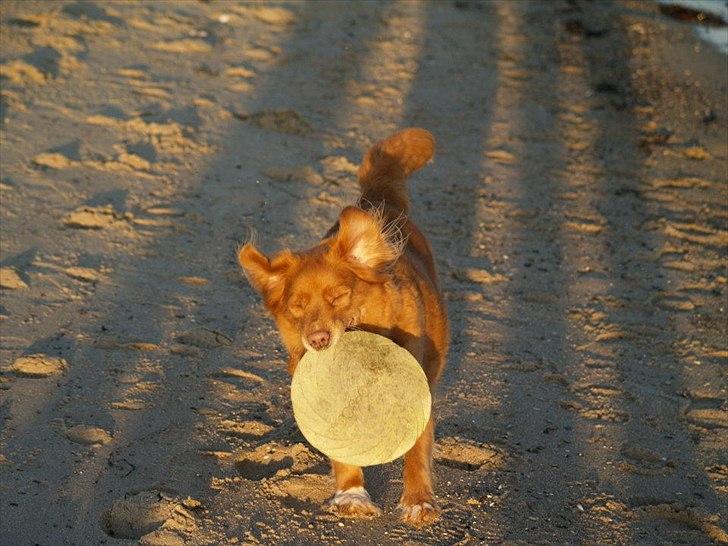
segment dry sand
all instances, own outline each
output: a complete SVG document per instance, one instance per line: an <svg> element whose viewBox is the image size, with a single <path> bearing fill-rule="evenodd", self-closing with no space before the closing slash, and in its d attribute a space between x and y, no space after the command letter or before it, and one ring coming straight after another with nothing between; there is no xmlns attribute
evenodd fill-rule
<svg viewBox="0 0 728 546"><path fill-rule="evenodd" d="M490 543L695 544L726 541L728 480L728 405L726 401L726 84L725 57L697 41L690 27L659 15L652 2L434 2L243 4L228 2L1 2L0 11L2 253L0 257L0 541L3 545L118 544L470 544ZM452 320L453 347L437 400L437 490L444 514L437 524L418 531L399 523L395 509L401 486L401 461L367 471L372 497L385 511L376 521L339 520L321 508L331 491L326 461L306 446L292 419L285 362L272 322L236 267L233 251L254 226L264 249L308 246L327 230L341 207L355 198L354 168L368 145L399 127L425 126L439 138L438 159L412 182L415 216L433 241Z"/></svg>

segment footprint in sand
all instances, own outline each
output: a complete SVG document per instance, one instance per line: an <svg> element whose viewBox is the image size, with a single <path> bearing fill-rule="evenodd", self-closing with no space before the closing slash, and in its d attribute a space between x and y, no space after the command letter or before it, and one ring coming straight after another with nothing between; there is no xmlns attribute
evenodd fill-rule
<svg viewBox="0 0 728 546"><path fill-rule="evenodd" d="M180 217L185 215L187 213L183 210L178 208L167 206L156 205L145 209L145 213L155 216L174 217Z"/></svg>
<svg viewBox="0 0 728 546"><path fill-rule="evenodd" d="M597 420L622 423L629 421L629 416L626 412L603 405L595 404L587 405L576 401L562 400L558 404L563 408L577 413L582 417L589 420Z"/></svg>
<svg viewBox="0 0 728 546"><path fill-rule="evenodd" d="M186 503L189 508L194 506L187 501L180 501L162 492L153 490L138 493L113 502L110 508L102 512L100 524L105 533L117 539L141 539L143 543L152 544L153 535L143 539L148 534L166 530L170 534L172 529L184 531L195 529L195 516L187 510ZM194 507L199 506L198 502Z"/></svg>
<svg viewBox="0 0 728 546"><path fill-rule="evenodd" d="M274 47L270 48L266 47L247 47L242 53L245 59L249 62L270 63L274 61L281 51L279 47Z"/></svg>
<svg viewBox="0 0 728 546"><path fill-rule="evenodd" d="M500 164L507 165L514 164L517 160L516 156L510 152L506 150L502 149L495 149L493 150L486 151L484 155L489 159L495 162Z"/></svg>
<svg viewBox="0 0 728 546"><path fill-rule="evenodd" d="M221 421L218 428L221 433L226 436L233 436L245 439L259 439L274 430L273 427L262 422L254 420L233 420L230 419Z"/></svg>
<svg viewBox="0 0 728 546"><path fill-rule="evenodd" d="M625 339L629 337L627 333L621 330L619 330L617 326L607 324L602 326L595 331L600 332L595 335L595 341L602 343L611 342Z"/></svg>
<svg viewBox="0 0 728 546"><path fill-rule="evenodd" d="M358 169L358 165L353 163L345 156L328 156L323 158L319 162L323 168L323 176L326 181L334 184L343 185L348 183L357 175Z"/></svg>
<svg viewBox="0 0 728 546"><path fill-rule="evenodd" d="M295 23L295 14L289 10L281 7L272 7L256 6L252 11L253 16L260 21L270 25L279 26L291 25Z"/></svg>
<svg viewBox="0 0 728 546"><path fill-rule="evenodd" d="M205 286L209 284L209 280L202 277L192 276L181 276L183 277L178 277L178 281L183 284L190 286Z"/></svg>
<svg viewBox="0 0 728 546"><path fill-rule="evenodd" d="M702 146L690 146L682 149L682 155L690 159L699 161L703 161L712 158L711 154Z"/></svg>
<svg viewBox="0 0 728 546"><path fill-rule="evenodd" d="M43 354L34 354L17 358L12 365L11 369L17 375L22 377L39 378L43 378L60 374L68 367L67 363L63 358L53 357Z"/></svg>
<svg viewBox="0 0 728 546"><path fill-rule="evenodd" d="M175 122L148 122L139 117L134 117L123 119L102 114L97 114L86 117L85 121L92 125L103 126L120 133L128 140L137 139L141 136L145 141L141 144L149 145L157 157L165 155L176 158L190 152L207 154L213 151L209 146L191 139L186 135L192 130L188 127Z"/></svg>
<svg viewBox="0 0 728 546"><path fill-rule="evenodd" d="M98 446L109 444L113 439L110 433L101 428L87 425L76 425L65 429L65 436L73 442L85 445Z"/></svg>
<svg viewBox="0 0 728 546"><path fill-rule="evenodd" d="M653 301L659 307L666 310L675 311L690 311L694 310L696 306L688 296L675 293L670 294L666 293L655 297Z"/></svg>
<svg viewBox="0 0 728 546"><path fill-rule="evenodd" d="M13 268L7 267L2 267L0 270L0 288L5 289L23 289L29 286L24 282Z"/></svg>
<svg viewBox="0 0 728 546"><path fill-rule="evenodd" d="M122 214L115 211L111 205L95 207L81 207L72 212L63 219L63 224L68 227L72 228L98 230L106 228L119 221L131 219L132 215L129 213Z"/></svg>
<svg viewBox="0 0 728 546"><path fill-rule="evenodd" d="M692 409L686 412L685 417L690 423L704 429L728 429L728 409L718 408L699 408L697 409Z"/></svg>
<svg viewBox="0 0 728 546"><path fill-rule="evenodd" d="M46 43L44 46L38 47L33 51L23 57L23 59L40 70L44 74L46 81L55 80L64 75L70 74L77 70L83 66L74 53L81 50L82 46L76 40L60 40L52 38L48 40L38 40Z"/></svg>
<svg viewBox="0 0 728 546"><path fill-rule="evenodd" d="M116 146L117 154L111 158L80 160L72 159L62 153L56 152L48 152L39 154L32 159L32 164L37 167L57 170L75 168L89 168L105 172L130 173L137 177L149 179L153 179L157 176L151 172L152 164L142 157Z"/></svg>
<svg viewBox="0 0 728 546"><path fill-rule="evenodd" d="M728 544L728 533L715 523L719 520L719 516L702 515L690 508L688 508L679 503L673 502L658 503L647 502L632 507L632 516L636 518L649 520L652 519L661 519L684 525L705 534L708 538L716 543L724 544Z"/></svg>
<svg viewBox="0 0 728 546"><path fill-rule="evenodd" d="M228 67L223 74L229 78L234 78L234 80L228 84L227 88L231 91L239 93L249 93L254 89L254 85L249 80L257 75L255 72L243 66Z"/></svg>
<svg viewBox="0 0 728 546"><path fill-rule="evenodd" d="M694 189L692 188L706 189L712 186L712 182L700 178L692 177L684 177L680 178L660 178L649 181L648 186L654 189Z"/></svg>
<svg viewBox="0 0 728 546"><path fill-rule="evenodd" d="M170 207L151 207L143 211L143 216L135 216L132 220L133 223L138 226L153 227L173 227L178 226L178 230L183 228L177 225L172 218L180 217L186 214L183 210Z"/></svg>
<svg viewBox="0 0 728 546"><path fill-rule="evenodd" d="M233 457L233 464L242 477L251 480L258 481L275 476L286 477L291 473L300 474L313 471L317 472L328 468L323 458L310 450L304 445L300 443L289 446L284 446L275 442L271 442L258 446L255 450L235 453Z"/></svg>
<svg viewBox="0 0 728 546"><path fill-rule="evenodd" d="M243 66L233 66L227 68L224 72L225 76L239 78L252 78L256 76L256 72L247 68Z"/></svg>
<svg viewBox="0 0 728 546"><path fill-rule="evenodd" d="M621 453L624 459L618 467L623 471L631 474L640 475L658 475L674 471L674 462L664 457L659 453L655 451L633 443L627 443L622 446Z"/></svg>
<svg viewBox="0 0 728 546"><path fill-rule="evenodd" d="M182 40L159 41L152 44L152 49L163 52L180 54L193 53L208 53L212 51L212 46L207 42L195 39L180 39Z"/></svg>
<svg viewBox="0 0 728 546"><path fill-rule="evenodd" d="M201 356L202 352L199 348L191 346L180 345L178 346L174 346L170 348L170 354L178 355L185 357L197 357Z"/></svg>
<svg viewBox="0 0 728 546"><path fill-rule="evenodd" d="M240 454L235 457L234 466L243 478L250 480L257 481L272 477L280 471L287 470L293 467L294 463L294 459L289 451L276 444L271 443L260 446L253 451Z"/></svg>
<svg viewBox="0 0 728 546"><path fill-rule="evenodd" d="M23 87L29 84L41 85L46 83L47 79L46 74L34 66L21 60L15 60L0 64L0 77L7 79L12 84Z"/></svg>
<svg viewBox="0 0 728 546"><path fill-rule="evenodd" d="M448 437L437 441L434 460L438 463L448 467L471 471L484 468L490 470L498 468L504 463L505 457L504 453L494 446L456 437Z"/></svg>
<svg viewBox="0 0 728 546"><path fill-rule="evenodd" d="M492 520L484 525L483 520L476 516L472 506L465 506L452 502L444 502L441 518L429 526L422 528L415 528L408 524L400 523L388 532L389 539L396 544L410 545L431 544L463 545L468 544L492 544L502 541L502 530L496 526L494 531Z"/></svg>
<svg viewBox="0 0 728 546"><path fill-rule="evenodd" d="M570 230L582 233L591 235L598 234L602 232L604 228L603 226L595 223L589 222L581 222L569 221L564 223L564 227Z"/></svg>
<svg viewBox="0 0 728 546"><path fill-rule="evenodd" d="M456 280L480 284L489 285L507 281L507 277L499 273L494 273L484 269L468 268L460 268L452 271L451 274Z"/></svg>
<svg viewBox="0 0 728 546"><path fill-rule="evenodd" d="M230 338L217 331L201 327L178 335L174 340L185 345L189 345L201 348L215 348L230 345L232 341Z"/></svg>
<svg viewBox="0 0 728 546"><path fill-rule="evenodd" d="M99 282L102 278L100 272L96 270L91 268L81 267L70 267L63 270L70 277L74 279L89 283L95 283Z"/></svg>
<svg viewBox="0 0 728 546"><path fill-rule="evenodd" d="M184 537L176 532L164 529L158 529L143 536L139 539L139 546L183 546L187 543Z"/></svg>
<svg viewBox="0 0 728 546"><path fill-rule="evenodd" d="M85 26L90 26L95 23L102 22L115 27L125 27L125 20L111 5L102 7L93 2L76 2L68 4L61 10L63 14L79 21Z"/></svg>
<svg viewBox="0 0 728 546"><path fill-rule="evenodd" d="M238 368L224 367L212 373L211 377L221 377L238 378L254 384L259 384L265 382L264 378L256 374Z"/></svg>
<svg viewBox="0 0 728 546"><path fill-rule="evenodd" d="M724 495L728 493L728 464L715 464L705 468L705 472L706 474L713 484L715 490Z"/></svg>
<svg viewBox="0 0 728 546"><path fill-rule="evenodd" d="M687 261L673 260L670 260L662 262L662 266L669 269L686 272L692 272L697 269L694 263Z"/></svg>
<svg viewBox="0 0 728 546"><path fill-rule="evenodd" d="M687 223L669 222L665 221L663 229L664 234L669 237L705 246L722 248L728 246L728 231L715 229L703 225L692 223Z"/></svg>
<svg viewBox="0 0 728 546"><path fill-rule="evenodd" d="M630 414L623 409L627 400L633 399L632 394L623 392L620 388L605 384L572 385L569 390L576 396L578 400L562 400L557 403L563 408L575 412L585 419L624 423L630 420Z"/></svg>
<svg viewBox="0 0 728 546"><path fill-rule="evenodd" d="M130 411L137 411L146 409L148 406L144 401L137 399L128 399L120 401L112 402L111 407L115 409Z"/></svg>
<svg viewBox="0 0 728 546"><path fill-rule="evenodd" d="M323 205L328 206L334 208L342 208L348 204L348 201L343 198L337 196L325 191L323 191L314 197L308 199L308 203Z"/></svg>
<svg viewBox="0 0 728 546"><path fill-rule="evenodd" d="M142 70L134 68L121 68L116 71L116 75L117 74L123 77L128 78L142 80L148 78L148 73Z"/></svg>
<svg viewBox="0 0 728 546"><path fill-rule="evenodd" d="M61 153L54 152L50 153L43 153L39 154L32 159L32 163L37 166L52 169L63 169L78 166L80 163L71 159Z"/></svg>
<svg viewBox="0 0 728 546"><path fill-rule="evenodd" d="M262 170L262 174L272 180L288 182L293 181L300 181L309 183L315 185L321 185L324 181L323 177L314 169L307 165L293 167L269 167Z"/></svg>
<svg viewBox="0 0 728 546"><path fill-rule="evenodd" d="M131 341L114 336L109 335L100 337L94 340L94 346L101 349L110 350L132 350L146 352L152 352L160 350L160 346L155 343L143 341Z"/></svg>
<svg viewBox="0 0 728 546"><path fill-rule="evenodd" d="M291 504L297 507L301 503L309 504L319 506L326 502L331 497L331 493L334 484L331 476L324 474L304 474L300 475L293 475L281 480L267 481L264 486L266 493L276 497L281 498L284 504Z"/></svg>
<svg viewBox="0 0 728 546"><path fill-rule="evenodd" d="M266 110L250 114L244 113L235 113L234 116L243 121L249 122L261 128L288 134L303 135L310 133L312 130L311 126L299 113L293 110Z"/></svg>

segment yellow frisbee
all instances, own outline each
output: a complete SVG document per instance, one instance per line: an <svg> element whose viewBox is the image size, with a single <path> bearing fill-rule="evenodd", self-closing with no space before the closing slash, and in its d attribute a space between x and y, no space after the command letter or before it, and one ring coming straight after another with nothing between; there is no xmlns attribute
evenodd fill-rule
<svg viewBox="0 0 728 546"><path fill-rule="evenodd" d="M386 463L404 455L414 444L423 431L430 417L431 397L426 377L419 363L408 351L383 336L361 331L344 332L335 346L322 351L307 351L299 362L291 384L291 396L294 415L300 430L311 445L336 461L358 466L368 466Z"/></svg>

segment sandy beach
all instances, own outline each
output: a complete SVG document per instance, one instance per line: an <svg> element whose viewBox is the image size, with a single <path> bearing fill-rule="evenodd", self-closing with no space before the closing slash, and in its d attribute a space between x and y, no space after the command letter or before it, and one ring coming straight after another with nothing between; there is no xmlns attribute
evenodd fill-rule
<svg viewBox="0 0 728 546"><path fill-rule="evenodd" d="M547 2L404 1L251 3L226 1L5 1L0 12L0 545L214 545L724 544L728 543L728 366L727 320L728 180L726 56L651 2L558 0ZM432 241L451 321L452 345L447 368L436 392L436 492L443 511L439 522L417 530L400 522L396 508L401 490L401 461L365 470L369 492L384 514L369 520L339 519L324 508L333 490L327 460L307 444L293 421L284 353L271 318L241 273L234 252L254 229L263 251L309 247L331 227L342 207L356 201L356 166L370 144L408 125L428 128L439 141L435 161L411 179L413 217Z"/></svg>

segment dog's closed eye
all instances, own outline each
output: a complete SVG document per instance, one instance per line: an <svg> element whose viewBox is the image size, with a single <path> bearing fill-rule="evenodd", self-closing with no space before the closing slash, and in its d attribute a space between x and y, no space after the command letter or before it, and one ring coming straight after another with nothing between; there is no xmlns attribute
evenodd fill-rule
<svg viewBox="0 0 728 546"><path fill-rule="evenodd" d="M325 296L326 300L332 305L336 307L343 307L347 306L350 302L351 291L348 287L342 286L326 291Z"/></svg>
<svg viewBox="0 0 728 546"><path fill-rule="evenodd" d="M288 308L291 313L294 317L299 318L304 314L306 306L307 306L309 299L308 295L300 295L292 298L288 301Z"/></svg>

